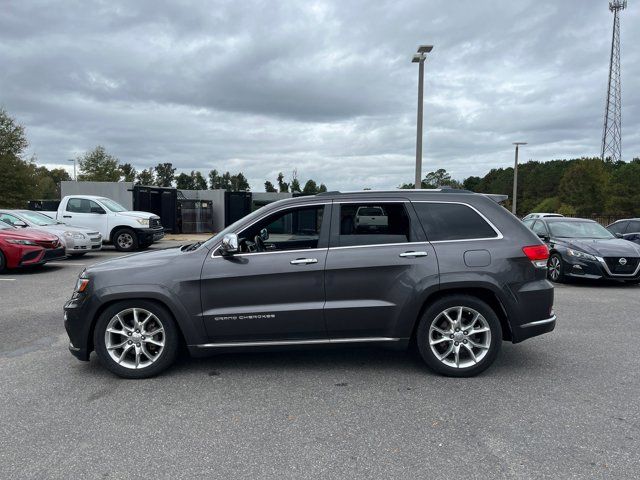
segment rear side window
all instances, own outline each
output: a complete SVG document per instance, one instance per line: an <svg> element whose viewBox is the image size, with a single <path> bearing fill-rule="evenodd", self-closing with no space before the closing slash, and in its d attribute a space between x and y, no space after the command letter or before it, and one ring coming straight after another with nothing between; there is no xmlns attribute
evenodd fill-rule
<svg viewBox="0 0 640 480"><path fill-rule="evenodd" d="M414 207L430 241L464 240L473 239L496 238L499 234L473 209L465 204L446 203L414 202Z"/></svg>
<svg viewBox="0 0 640 480"><path fill-rule="evenodd" d="M380 244L403 243L412 241L410 220L403 202L395 203L379 203L367 204L357 203L340 205L339 246L375 245Z"/></svg>
<svg viewBox="0 0 640 480"><path fill-rule="evenodd" d="M548 233L545 224L541 221L536 221L531 230L539 236L547 236Z"/></svg>

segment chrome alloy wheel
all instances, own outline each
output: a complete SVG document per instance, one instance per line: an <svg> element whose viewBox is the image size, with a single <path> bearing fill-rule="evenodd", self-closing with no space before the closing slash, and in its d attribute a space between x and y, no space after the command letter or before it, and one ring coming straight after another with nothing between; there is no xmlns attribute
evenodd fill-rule
<svg viewBox="0 0 640 480"><path fill-rule="evenodd" d="M116 314L109 322L105 331L105 344L108 354L117 364L130 369L142 369L154 363L162 354L165 344L165 336L164 327L156 315L142 308L128 308Z"/></svg>
<svg viewBox="0 0 640 480"><path fill-rule="evenodd" d="M491 345L491 331L487 320L477 311L469 307L461 306L449 307L437 315L432 322L429 329L429 342L431 350L438 360L449 367L458 368L466 368L477 364L486 356Z"/></svg>
<svg viewBox="0 0 640 480"><path fill-rule="evenodd" d="M550 258L548 265L548 274L551 280L556 281L560 278L561 270L561 260L555 255Z"/></svg>
<svg viewBox="0 0 640 480"><path fill-rule="evenodd" d="M129 233L125 232L120 234L119 234L116 241L117 241L119 247L125 250L130 249L133 245L134 241L132 235Z"/></svg>

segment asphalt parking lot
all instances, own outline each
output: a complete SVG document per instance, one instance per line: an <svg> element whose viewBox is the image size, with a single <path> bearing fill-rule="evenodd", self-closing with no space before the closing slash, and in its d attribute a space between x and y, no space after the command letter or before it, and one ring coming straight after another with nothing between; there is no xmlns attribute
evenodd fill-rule
<svg viewBox="0 0 640 480"><path fill-rule="evenodd" d="M206 359L184 359L161 377L140 381L120 380L101 367L93 355L89 363L78 361L68 353L61 308L71 293L78 273L87 265L118 254L110 249L84 258L48 264L39 271L0 274L0 478L136 478L141 477L272 478L544 478L636 478L640 463L640 366L637 335L640 330L640 287L603 284L560 285L556 291L557 329L552 333L517 345L505 344L496 364L482 375L471 379L449 379L430 373L417 359L406 353L372 349L321 350L256 354L228 354ZM165 240L155 249L173 245Z"/></svg>

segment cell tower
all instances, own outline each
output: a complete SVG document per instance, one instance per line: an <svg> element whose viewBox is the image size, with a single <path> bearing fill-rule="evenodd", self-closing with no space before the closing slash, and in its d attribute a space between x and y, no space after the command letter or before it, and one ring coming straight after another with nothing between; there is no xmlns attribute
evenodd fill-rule
<svg viewBox="0 0 640 480"><path fill-rule="evenodd" d="M621 95L620 47L620 11L626 8L627 4L627 0L614 0L609 3L609 8L614 16L608 83L608 89L607 93L602 141L601 157L603 161L608 153L613 162L620 161L622 156L621 137L621 108L622 104Z"/></svg>

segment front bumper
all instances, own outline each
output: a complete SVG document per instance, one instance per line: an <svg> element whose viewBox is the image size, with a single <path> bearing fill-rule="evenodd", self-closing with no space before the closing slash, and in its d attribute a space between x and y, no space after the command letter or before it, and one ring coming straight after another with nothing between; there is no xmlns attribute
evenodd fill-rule
<svg viewBox="0 0 640 480"><path fill-rule="evenodd" d="M43 254L34 250L28 251L22 255L19 265L21 267L26 267L30 266L41 265L49 261L57 260L66 258L65 246L54 249L45 249Z"/></svg>
<svg viewBox="0 0 640 480"><path fill-rule="evenodd" d="M81 294L74 294L74 297L65 304L64 309L64 326L69 338L69 350L77 359L88 362L91 349L90 329L91 325L89 310L88 299Z"/></svg>
<svg viewBox="0 0 640 480"><path fill-rule="evenodd" d="M162 239L165 235L163 227L155 227L157 228L135 229L138 239L139 243L144 244L150 244L154 242Z"/></svg>
<svg viewBox="0 0 640 480"><path fill-rule="evenodd" d="M92 251L97 251L102 249L102 238L100 235L96 237L89 237L82 239L65 239L66 245L66 253L69 255Z"/></svg>
<svg viewBox="0 0 640 480"><path fill-rule="evenodd" d="M621 281L640 280L640 263L635 267L627 269L629 270L619 269L622 273L611 269L604 257L596 257L597 261L581 259L566 255L563 255L564 268L564 272L567 277L576 278L581 278L593 280L608 279Z"/></svg>

